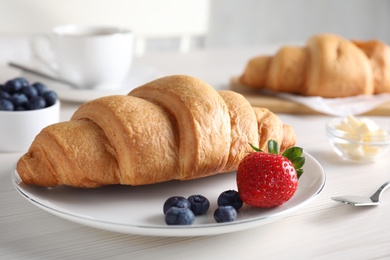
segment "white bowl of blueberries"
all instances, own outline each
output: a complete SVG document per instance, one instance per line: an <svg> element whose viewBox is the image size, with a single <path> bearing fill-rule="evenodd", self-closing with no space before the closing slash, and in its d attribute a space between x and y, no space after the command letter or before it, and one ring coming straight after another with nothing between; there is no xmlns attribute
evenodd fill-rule
<svg viewBox="0 0 390 260"><path fill-rule="evenodd" d="M19 77L11 79L0 85L0 152L22 152L27 151L35 137L43 128L51 124L59 122L60 112L60 104L56 92L51 90L45 85L39 82L30 83L25 78Z"/></svg>

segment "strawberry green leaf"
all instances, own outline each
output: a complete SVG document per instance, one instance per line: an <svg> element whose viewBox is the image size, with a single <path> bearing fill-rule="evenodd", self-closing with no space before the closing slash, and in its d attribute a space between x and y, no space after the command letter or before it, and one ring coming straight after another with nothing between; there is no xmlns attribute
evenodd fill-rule
<svg viewBox="0 0 390 260"><path fill-rule="evenodd" d="M303 153L303 149L300 147L294 147L296 146L289 148L288 149L284 151L282 155L292 161L292 160L296 158L301 157L302 153Z"/></svg>
<svg viewBox="0 0 390 260"><path fill-rule="evenodd" d="M299 170L296 170L298 180L300 178L303 173L303 169L298 169Z"/></svg>
<svg viewBox="0 0 390 260"><path fill-rule="evenodd" d="M302 168L303 164L304 166L305 161L305 157L296 157L298 158L294 158L294 159L290 161L293 163L294 167L296 170Z"/></svg>
<svg viewBox="0 0 390 260"><path fill-rule="evenodd" d="M250 143L249 144L253 150L257 151L258 152L262 152L262 150L256 147Z"/></svg>
<svg viewBox="0 0 390 260"><path fill-rule="evenodd" d="M271 154L279 154L280 150L279 145L275 140L271 139L268 142L268 153Z"/></svg>
<svg viewBox="0 0 390 260"><path fill-rule="evenodd" d="M303 170L302 168L305 162L305 157L302 157L303 151L304 150L300 147L292 147L288 149L282 154L282 155L291 161L294 166L295 170L296 170L298 179L303 174Z"/></svg>

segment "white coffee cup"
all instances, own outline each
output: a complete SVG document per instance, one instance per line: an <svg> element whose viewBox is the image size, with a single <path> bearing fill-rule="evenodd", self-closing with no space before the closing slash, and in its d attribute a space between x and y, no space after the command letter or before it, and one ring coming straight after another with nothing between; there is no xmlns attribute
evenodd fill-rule
<svg viewBox="0 0 390 260"><path fill-rule="evenodd" d="M123 82L129 73L132 65L133 57L134 34L128 30L116 27L102 26L76 25L65 25L53 28L52 33L48 36L42 37L42 35L34 37L32 41L32 48L37 58L43 62L56 72L61 79L71 82L80 88L87 89L112 90L117 89L123 86ZM47 41L51 47L53 60L48 59L48 55L45 55L39 45L42 45L43 41Z"/></svg>

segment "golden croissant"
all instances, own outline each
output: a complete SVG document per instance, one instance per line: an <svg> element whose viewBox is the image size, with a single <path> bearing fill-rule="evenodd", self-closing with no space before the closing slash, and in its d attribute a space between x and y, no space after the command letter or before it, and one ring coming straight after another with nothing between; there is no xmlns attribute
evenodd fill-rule
<svg viewBox="0 0 390 260"><path fill-rule="evenodd" d="M333 34L320 34L311 37L303 47L287 46L282 47L274 56L266 55L255 57L249 60L243 73L239 79L241 84L254 88L265 88L280 92L294 93L307 96L319 96L327 98L343 97L384 93L390 93L390 47L380 41L351 41Z"/></svg>
<svg viewBox="0 0 390 260"><path fill-rule="evenodd" d="M172 180L188 180L236 170L239 162L251 149L248 142L265 150L268 139L276 139L283 150L294 145L297 139L291 127L283 124L279 118L267 109L253 108L243 96L231 91L217 91L209 85L198 79L189 76L175 75L161 78L134 89L127 95L108 96L96 99L81 105L69 121L51 125L45 128L38 134L28 150L17 163L17 171L24 183L45 186L67 185L77 187L96 187L113 184L134 185L150 184Z"/></svg>

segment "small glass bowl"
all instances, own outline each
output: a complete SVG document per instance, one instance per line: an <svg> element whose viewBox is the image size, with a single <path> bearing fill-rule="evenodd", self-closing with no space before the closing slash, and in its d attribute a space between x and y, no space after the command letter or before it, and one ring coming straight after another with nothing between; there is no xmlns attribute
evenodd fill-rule
<svg viewBox="0 0 390 260"><path fill-rule="evenodd" d="M363 162L363 163L376 161L384 156L389 153L390 149L390 130L389 126L385 126L376 121L374 122L380 126L379 127L387 132L387 135L384 136L380 135L376 136L372 135L370 136L369 140L364 140L363 136L356 134L352 134L341 130L336 128L337 125L340 125L344 118L335 118L326 123L326 133L331 144L334 150L339 156L345 160L357 162ZM356 119L360 120L359 118Z"/></svg>

